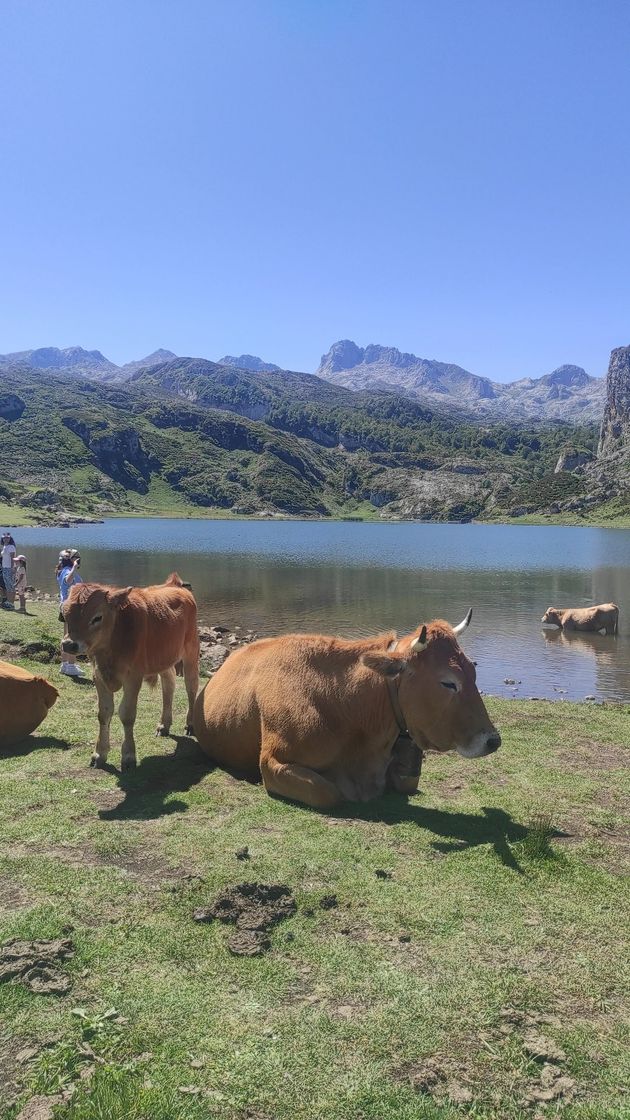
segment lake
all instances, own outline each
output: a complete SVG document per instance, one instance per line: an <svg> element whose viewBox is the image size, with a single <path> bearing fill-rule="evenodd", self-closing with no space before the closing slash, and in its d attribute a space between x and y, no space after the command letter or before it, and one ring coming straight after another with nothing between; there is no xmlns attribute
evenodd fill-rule
<svg viewBox="0 0 630 1120"><path fill-rule="evenodd" d="M159 583L174 569L192 583L202 620L270 635L295 630L315 630L347 636L367 635L392 628L402 633L436 616L458 623L472 605L473 622L462 643L477 664L480 689L490 694L580 699L586 696L630 702L630 617L630 531L572 527L398 523L137 519L129 518L70 528L27 528L13 531L19 550L27 554L29 584L55 592L54 569L59 549L72 546L81 549L83 578L121 585ZM621 607L619 637L565 635L541 628L540 619L547 606L583 606L613 600Z"/></svg>

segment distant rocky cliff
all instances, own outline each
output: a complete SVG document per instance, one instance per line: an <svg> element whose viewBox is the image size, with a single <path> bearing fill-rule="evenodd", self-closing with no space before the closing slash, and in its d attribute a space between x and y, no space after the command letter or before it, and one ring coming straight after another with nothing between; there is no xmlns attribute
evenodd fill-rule
<svg viewBox="0 0 630 1120"><path fill-rule="evenodd" d="M612 351L606 379L606 400L600 435L598 450L598 457L608 457L624 447L630 446L630 346L617 348Z"/></svg>
<svg viewBox="0 0 630 1120"><path fill-rule="evenodd" d="M566 364L537 379L526 378L511 382L495 382L471 373L458 365L418 357L391 347L372 345L361 347L347 339L335 343L321 359L316 375L352 390L386 390L405 394L429 407L450 410L482 421L495 420L499 421L560 420L572 422L599 421L604 407L605 389L604 379L590 377L580 366Z"/></svg>

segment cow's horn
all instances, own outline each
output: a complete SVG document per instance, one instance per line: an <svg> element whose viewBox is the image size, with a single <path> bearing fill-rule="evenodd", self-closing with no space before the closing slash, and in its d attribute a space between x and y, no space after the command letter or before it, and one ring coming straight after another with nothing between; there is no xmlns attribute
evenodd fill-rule
<svg viewBox="0 0 630 1120"><path fill-rule="evenodd" d="M473 611L471 607L468 612L464 620L459 624L453 628L453 631L456 636L458 636L469 626L472 616Z"/></svg>
<svg viewBox="0 0 630 1120"><path fill-rule="evenodd" d="M427 637L427 630L426 625L423 625L420 633L411 643L410 648L412 651L421 649L426 645Z"/></svg>

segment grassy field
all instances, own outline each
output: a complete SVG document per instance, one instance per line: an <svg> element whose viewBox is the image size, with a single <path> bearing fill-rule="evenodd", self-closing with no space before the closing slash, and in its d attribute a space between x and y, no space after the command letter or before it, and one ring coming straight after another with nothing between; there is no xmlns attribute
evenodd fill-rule
<svg viewBox="0 0 630 1120"><path fill-rule="evenodd" d="M96 728L94 687L59 676L58 665L38 663L59 637L53 608L33 603L28 618L0 612L0 653L50 677L62 694L38 733L0 759L0 939L72 937L75 955L63 966L72 983L68 995L36 995L17 983L0 983L0 1116L12 1120L31 1097L46 1096L57 1120L440 1120L561 1116L569 1120L619 1120L630 1115L627 1016L628 916L627 871L630 713L623 707L490 700L489 707L505 738L499 753L479 762L429 755L419 796L409 800L394 795L329 816L269 798L263 789L208 766L192 740L183 737L184 693L178 680L175 738L155 740L159 696L143 689L137 727L139 768L133 776L119 775L119 750L113 748L109 772L87 768ZM210 904L222 888L244 881L288 884L297 902L297 913L272 929L270 951L253 959L232 956L225 943L232 927L194 922L193 909Z"/></svg>

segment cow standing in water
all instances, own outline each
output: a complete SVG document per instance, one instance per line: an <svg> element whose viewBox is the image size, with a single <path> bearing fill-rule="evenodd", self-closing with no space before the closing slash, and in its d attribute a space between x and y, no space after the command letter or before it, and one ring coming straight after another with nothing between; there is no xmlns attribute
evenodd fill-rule
<svg viewBox="0 0 630 1120"><path fill-rule="evenodd" d="M231 655L197 698L194 713L194 731L203 750L218 764L249 774L261 773L267 791L318 808L330 808L344 799L362 801L377 797L389 786L409 794L418 787L422 749L455 750L468 759L495 752L501 742L477 689L475 668L458 645L457 637L470 621L471 611L463 623L454 628L444 621L435 621L398 640L392 633L356 641L313 635L296 634L260 640ZM418 747L416 773L400 766L400 735L407 732Z"/></svg>
<svg viewBox="0 0 630 1120"><path fill-rule="evenodd" d="M619 607L613 603L608 603L585 608L576 608L562 609L549 607L540 621L544 624L553 625L568 631L598 632L603 631L607 635L614 635L618 633Z"/></svg>
<svg viewBox="0 0 630 1120"><path fill-rule="evenodd" d="M174 572L164 584L145 588L114 588L88 582L73 587L63 609L68 632L61 645L69 654L87 653L94 665L94 679L98 696L99 737L90 763L97 768L105 763L110 749L110 724L114 709L114 692L124 690L119 712L124 731L122 750L122 771L132 769L136 764L134 733L138 695L144 679L154 685L159 674L162 687L162 715L156 734L168 736L172 722L172 701L175 688L176 666L181 660L188 699L186 733L192 732L193 708L199 681L198 669L199 649L196 602L191 592L185 588L179 576Z"/></svg>

